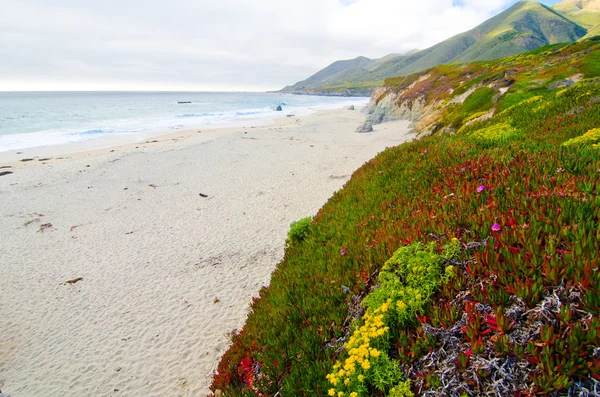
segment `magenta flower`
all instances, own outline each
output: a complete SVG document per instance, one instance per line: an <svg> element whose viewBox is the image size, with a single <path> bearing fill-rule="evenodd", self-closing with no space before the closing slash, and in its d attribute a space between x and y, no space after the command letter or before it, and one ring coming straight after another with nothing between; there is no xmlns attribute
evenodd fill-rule
<svg viewBox="0 0 600 397"><path fill-rule="evenodd" d="M479 193L483 192L486 188L485 189L485 185L482 185L478 187L477 190Z"/></svg>
<svg viewBox="0 0 600 397"><path fill-rule="evenodd" d="M502 228L502 226L496 223L492 226L491 230L496 232L500 231Z"/></svg>
<svg viewBox="0 0 600 397"><path fill-rule="evenodd" d="M341 249L340 252L341 255L345 255L346 251L343 249Z"/></svg>
<svg viewBox="0 0 600 397"><path fill-rule="evenodd" d="M381 170L379 170L379 173L382 174L384 172Z"/></svg>
<svg viewBox="0 0 600 397"><path fill-rule="evenodd" d="M564 172L564 169L560 167L557 169L557 173L561 173Z"/></svg>
<svg viewBox="0 0 600 397"><path fill-rule="evenodd" d="M428 149L427 149L423 152L428 153Z"/></svg>

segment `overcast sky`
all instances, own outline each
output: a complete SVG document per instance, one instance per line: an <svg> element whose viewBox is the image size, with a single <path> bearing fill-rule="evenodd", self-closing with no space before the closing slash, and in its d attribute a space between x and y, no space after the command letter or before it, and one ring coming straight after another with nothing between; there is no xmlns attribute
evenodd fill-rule
<svg viewBox="0 0 600 397"><path fill-rule="evenodd" d="M423 49L462 31L466 31L513 4L514 0L218 0L0 0L0 91L21 90L195 90L260 91L277 89L305 78L336 60L359 56L380 57L393 52L403 52L416 48ZM552 5L558 1L542 1Z"/></svg>

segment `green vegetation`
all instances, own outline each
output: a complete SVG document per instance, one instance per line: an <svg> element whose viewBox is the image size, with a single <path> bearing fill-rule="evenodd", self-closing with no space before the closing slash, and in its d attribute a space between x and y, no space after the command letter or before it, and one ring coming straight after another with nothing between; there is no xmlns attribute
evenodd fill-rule
<svg viewBox="0 0 600 397"><path fill-rule="evenodd" d="M553 6L552 9L556 10L570 19L576 22L587 29L589 29L600 23L600 0L566 0Z"/></svg>
<svg viewBox="0 0 600 397"><path fill-rule="evenodd" d="M386 90L401 93L400 102L440 103L435 122L447 126L461 117L452 134L437 134L384 151L354 173L350 181L326 203L310 224L310 232L301 243L290 243L269 284L254 302L247 323L221 361L211 389L227 396L329 396L332 390L337 397L433 395L581 395L600 388L600 271L600 151L598 146L600 119L600 79L594 74L600 43L590 40L575 44L547 47L536 52L465 65L442 65L420 74L386 80ZM474 114L494 109L493 117L475 121ZM451 100L472 90L462 104Z"/></svg>
<svg viewBox="0 0 600 397"><path fill-rule="evenodd" d="M288 239L290 243L299 242L303 241L305 239L309 232L310 225L312 221L312 217L306 217L296 221L292 222L290 226L290 230L288 233Z"/></svg>
<svg viewBox="0 0 600 397"><path fill-rule="evenodd" d="M391 351L391 336L410 325L416 325L418 316L423 314L425 306L431 301L442 280L447 280L455 274L454 266L450 265L461 251L456 238L445 248L442 255L436 254L437 246L433 243L424 248L419 242L410 246L399 248L383 267L379 275L379 285L363 302L366 312L361 320L356 320L345 348L346 354L343 354L333 366L333 372L327 375L331 387L327 393L331 396L338 396L340 392L347 396L357 397L369 395L369 390L377 390L386 394L412 396L408 383L404 380L399 360L393 358L387 353Z"/></svg>
<svg viewBox="0 0 600 397"><path fill-rule="evenodd" d="M499 92L493 88L485 87L479 87L471 94L466 98L464 102L455 109L450 116L452 126L460 126L465 122L481 116L491 109L494 104L493 98Z"/></svg>
<svg viewBox="0 0 600 397"><path fill-rule="evenodd" d="M489 60L521 53L550 44L574 42L586 35L588 31L569 16L580 17L584 15L591 21L595 20L594 25L600 23L600 13L592 12L587 9L593 9L595 0L576 0L587 4L568 5L569 12L561 13L540 3L531 1L520 1L508 9L471 30L450 38L425 50L400 55L394 54L376 60L360 57L352 60L336 62L305 80L284 88L283 91L318 92L330 94L344 93L348 94L370 92L376 87L376 83L390 77L406 75L424 70L437 65L451 63L462 63L477 60ZM361 82L370 82L360 90L332 91L329 87L339 86L348 87L360 87Z"/></svg>

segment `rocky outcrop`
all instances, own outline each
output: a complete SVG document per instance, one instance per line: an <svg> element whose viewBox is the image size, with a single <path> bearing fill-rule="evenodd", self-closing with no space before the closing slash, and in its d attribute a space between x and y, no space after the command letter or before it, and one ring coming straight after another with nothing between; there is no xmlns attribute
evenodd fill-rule
<svg viewBox="0 0 600 397"><path fill-rule="evenodd" d="M278 111L282 111L283 110L281 105L278 105L275 110Z"/></svg>
<svg viewBox="0 0 600 397"><path fill-rule="evenodd" d="M410 127L418 136L424 136L439 132L446 133L456 132L457 126L443 122L448 113L448 105L456 105L461 104L480 87L486 86L498 91L498 96L493 98L494 103L507 91L509 86L514 82L512 71L508 70L489 78L482 78L479 83L463 86L487 71L483 69L465 69L449 76L436 67L421 73L386 80L386 85L376 90L373 94L365 112L367 116L366 121L375 124L396 120L408 120L412 122ZM489 113L471 121L478 122L493 116L493 110Z"/></svg>
<svg viewBox="0 0 600 397"><path fill-rule="evenodd" d="M356 132L361 133L365 133L372 132L373 130L373 125L372 123L367 121L367 122L364 123L357 128Z"/></svg>
<svg viewBox="0 0 600 397"><path fill-rule="evenodd" d="M428 126L420 126L419 122L425 119L427 115L433 111L437 102L427 103L426 98L416 98L405 102L402 97L402 92L396 92L389 88L384 87L375 91L369 104L366 109L368 115L366 120L374 124L397 120L408 120L412 122L411 127L415 132L420 133L426 132Z"/></svg>
<svg viewBox="0 0 600 397"><path fill-rule="evenodd" d="M354 105L350 105L347 109L347 110L351 110L351 111L355 110L355 109Z"/></svg>

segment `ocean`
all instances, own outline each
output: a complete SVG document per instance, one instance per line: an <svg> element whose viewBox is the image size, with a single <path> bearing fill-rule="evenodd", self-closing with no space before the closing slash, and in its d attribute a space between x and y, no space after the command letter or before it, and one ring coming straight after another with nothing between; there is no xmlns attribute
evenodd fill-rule
<svg viewBox="0 0 600 397"><path fill-rule="evenodd" d="M88 141L109 136L131 135L142 139L155 133L222 125L238 121L281 114L305 114L315 110L338 108L343 106L365 104L369 98L356 98L311 96L271 93L177 92L0 92L0 152L15 151L34 147L58 145ZM277 106L282 106L283 112L276 112Z"/></svg>

